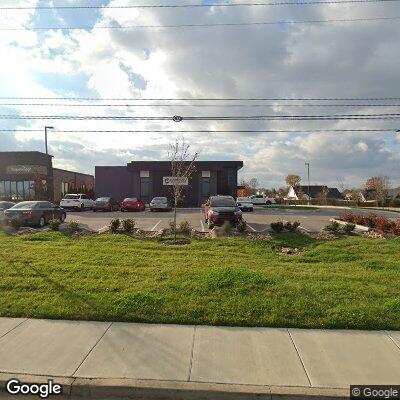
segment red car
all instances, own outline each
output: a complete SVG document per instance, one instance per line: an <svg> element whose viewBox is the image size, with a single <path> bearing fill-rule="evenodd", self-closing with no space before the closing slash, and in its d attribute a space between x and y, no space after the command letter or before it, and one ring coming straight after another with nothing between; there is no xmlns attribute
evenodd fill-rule
<svg viewBox="0 0 400 400"><path fill-rule="evenodd" d="M242 212L237 205L233 197L229 196L211 196L208 200L206 204L202 205L203 212L205 221L210 229L215 225L220 226L226 221L229 221L231 225L236 226L242 218Z"/></svg>
<svg viewBox="0 0 400 400"><path fill-rule="evenodd" d="M125 198L121 204L121 210L122 212L129 211L144 211L145 209L145 203L141 200L137 198Z"/></svg>

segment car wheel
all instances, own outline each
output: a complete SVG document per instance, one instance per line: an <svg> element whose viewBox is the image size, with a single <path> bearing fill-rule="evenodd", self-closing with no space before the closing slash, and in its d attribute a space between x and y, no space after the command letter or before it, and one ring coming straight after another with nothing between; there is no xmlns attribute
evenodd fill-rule
<svg viewBox="0 0 400 400"><path fill-rule="evenodd" d="M39 220L39 227L42 228L45 226L46 222L44 216L41 216Z"/></svg>
<svg viewBox="0 0 400 400"><path fill-rule="evenodd" d="M96 212L96 209L91 210L94 212Z"/></svg>
<svg viewBox="0 0 400 400"><path fill-rule="evenodd" d="M267 205L271 205L272 204L271 201L267 201L266 204Z"/></svg>
<svg viewBox="0 0 400 400"><path fill-rule="evenodd" d="M81 212L85 211L84 210L84 206L85 205L81 204L80 209Z"/></svg>

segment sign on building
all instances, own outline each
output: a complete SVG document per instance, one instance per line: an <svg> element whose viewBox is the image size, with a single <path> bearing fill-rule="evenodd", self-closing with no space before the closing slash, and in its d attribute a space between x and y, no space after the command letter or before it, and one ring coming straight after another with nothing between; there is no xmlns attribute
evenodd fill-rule
<svg viewBox="0 0 400 400"><path fill-rule="evenodd" d="M47 175L48 171L47 172L47 167L43 166L33 165L11 165L6 167L6 174L11 174L9 175L16 174L21 175L28 174L32 174Z"/></svg>
<svg viewBox="0 0 400 400"><path fill-rule="evenodd" d="M186 177L163 177L163 185L166 186L187 186L188 184L188 178Z"/></svg>

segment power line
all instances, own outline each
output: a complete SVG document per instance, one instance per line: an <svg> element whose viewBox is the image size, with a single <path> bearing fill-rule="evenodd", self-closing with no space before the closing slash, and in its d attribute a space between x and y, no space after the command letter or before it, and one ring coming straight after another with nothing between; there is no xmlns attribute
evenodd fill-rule
<svg viewBox="0 0 400 400"><path fill-rule="evenodd" d="M53 130L53 132L66 133L306 133L329 132L397 132L399 128L394 128L390 129L321 129L299 130ZM0 132L43 132L43 129L0 129Z"/></svg>
<svg viewBox="0 0 400 400"><path fill-rule="evenodd" d="M24 31L47 30L89 30L108 29L113 30L136 29L149 29L188 28L219 27L234 27L278 25L280 26L300 24L312 24L357 22L388 21L395 20L399 20L400 16L394 16L392 17L357 18L349 19L339 19L315 20L285 21L287 20L275 21L252 22L234 23L215 23L193 24L163 25L137 25L125 26L115 25L103 26L99 25L91 26L69 27L34 27L12 28L0 28L0 31Z"/></svg>
<svg viewBox="0 0 400 400"><path fill-rule="evenodd" d="M119 97L109 98L81 97L10 97L0 96L0 100L68 100L79 101L77 100L88 101L387 101L400 100L400 97L373 97L337 98L333 97L309 98L305 97L301 98L287 97L272 97L268 98L264 97L248 97L236 98L232 97L218 98L123 98Z"/></svg>
<svg viewBox="0 0 400 400"><path fill-rule="evenodd" d="M4 7L0 7L0 11L33 10L52 10L56 9L71 10L94 9L152 9L156 8L160 9L179 8L201 8L222 7L226 8L233 7L268 6L300 5L340 4L376 3L397 2L400 0L330 0L326 1L312 0L299 0L297 1L269 2L237 3L231 3L215 4L211 3L174 5L170 4L164 5L159 4L153 5L114 5L108 6L97 5L75 6L48 6Z"/></svg>
<svg viewBox="0 0 400 400"><path fill-rule="evenodd" d="M205 108L210 108L214 107L219 108L232 108L239 107L246 108L269 107L346 107L400 107L400 104L130 104L126 103L120 104L89 104L45 103L0 103L0 106L13 106L11 107L26 106L51 107L182 107Z"/></svg>
<svg viewBox="0 0 400 400"><path fill-rule="evenodd" d="M187 121L239 121L243 120L248 121L273 120L359 120L396 119L400 118L400 113L384 113L380 114L346 114L324 115L266 115L244 116L172 116L79 116L57 115L0 115L0 119L25 120L109 120L132 121L172 121L176 122Z"/></svg>

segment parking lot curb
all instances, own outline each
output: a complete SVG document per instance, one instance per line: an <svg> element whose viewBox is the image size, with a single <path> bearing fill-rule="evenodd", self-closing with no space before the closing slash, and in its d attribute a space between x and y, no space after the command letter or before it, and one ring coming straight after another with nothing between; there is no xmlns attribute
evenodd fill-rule
<svg viewBox="0 0 400 400"><path fill-rule="evenodd" d="M104 379L96 378L85 378L63 377L6 373L0 373L0 396L6 393L6 384L9 379L16 379L24 383L45 383L50 379L63 387L63 398L102 399L116 399L120 398L166 400L236 400L273 400L277 399L288 400L295 400L322 399L326 400L349 399L349 389L278 386L265 386L210 383L154 380L120 379L108 378Z"/></svg>

